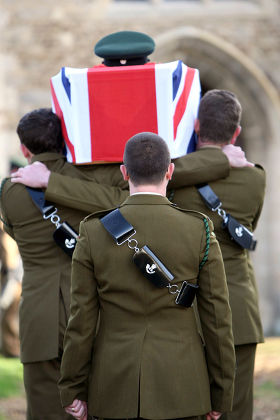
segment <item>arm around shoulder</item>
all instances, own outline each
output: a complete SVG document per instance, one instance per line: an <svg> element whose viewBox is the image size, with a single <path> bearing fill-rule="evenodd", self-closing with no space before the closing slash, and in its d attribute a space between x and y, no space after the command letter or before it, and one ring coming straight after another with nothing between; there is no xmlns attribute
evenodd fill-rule
<svg viewBox="0 0 280 420"><path fill-rule="evenodd" d="M93 212L103 210L117 206L123 202L128 197L128 191L120 188L98 183L93 181L84 180L52 172L50 176L48 186L46 190L46 198L47 200L90 213Z"/></svg>
<svg viewBox="0 0 280 420"><path fill-rule="evenodd" d="M194 152L186 155L174 160L175 168L173 179L169 182L169 188L178 188L195 185L201 183L208 182L227 177L229 175L230 165L228 159L220 147L206 147Z"/></svg>

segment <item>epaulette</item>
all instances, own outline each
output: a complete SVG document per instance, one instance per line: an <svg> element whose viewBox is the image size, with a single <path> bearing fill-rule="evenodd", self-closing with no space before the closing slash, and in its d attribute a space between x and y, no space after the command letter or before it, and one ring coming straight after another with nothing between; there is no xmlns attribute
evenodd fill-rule
<svg viewBox="0 0 280 420"><path fill-rule="evenodd" d="M263 170L264 172L264 170L263 166L259 164L255 164L254 166L259 169Z"/></svg>
<svg viewBox="0 0 280 420"><path fill-rule="evenodd" d="M94 218L100 218L111 212L117 208L118 207L113 207L115 208L112 208L95 212L92 213L86 216L83 220L83 222L86 222L93 219Z"/></svg>
<svg viewBox="0 0 280 420"><path fill-rule="evenodd" d="M207 221L211 221L211 219L205 214L201 212L194 210L185 209L178 206L174 203L171 203L171 206L176 209L185 213L190 213L197 217L201 219L207 219Z"/></svg>
<svg viewBox="0 0 280 420"><path fill-rule="evenodd" d="M206 237L205 251L204 254L203 258L199 265L199 272L208 260L208 256L210 245L210 237L211 235L215 237L215 235L213 231L213 225L211 219L206 215L204 213L193 210L189 210L178 207L176 204L172 203L171 202L171 206L176 209L185 213L190 213L194 216L200 219L203 223L205 231Z"/></svg>

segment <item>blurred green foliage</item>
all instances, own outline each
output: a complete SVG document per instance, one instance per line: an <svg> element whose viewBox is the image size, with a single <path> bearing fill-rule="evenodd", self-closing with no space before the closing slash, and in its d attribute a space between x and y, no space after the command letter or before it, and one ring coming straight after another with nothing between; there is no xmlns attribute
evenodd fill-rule
<svg viewBox="0 0 280 420"><path fill-rule="evenodd" d="M0 356L0 398L6 398L11 396L22 395L24 394L23 387L23 372L22 365L19 360L20 359L14 358L7 358ZM1 416L0 420L2 420Z"/></svg>

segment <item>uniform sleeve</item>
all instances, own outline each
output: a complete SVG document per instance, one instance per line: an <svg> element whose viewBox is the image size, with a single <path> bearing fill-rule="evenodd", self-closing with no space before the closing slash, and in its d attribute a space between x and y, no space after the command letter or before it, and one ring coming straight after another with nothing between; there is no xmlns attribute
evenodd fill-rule
<svg viewBox="0 0 280 420"><path fill-rule="evenodd" d="M0 203L1 209L1 218L3 225L3 229L15 240L14 235L13 228L12 224L8 217L8 210L10 203L9 191L7 191L6 179L2 180L1 191ZM14 204L10 204L13 206L14 208Z"/></svg>
<svg viewBox="0 0 280 420"><path fill-rule="evenodd" d="M226 156L220 148L206 147L192 153L188 154L175 160L174 159L175 167L174 175L168 186L169 189L195 185L201 183L208 182L227 177L229 175L230 165Z"/></svg>
<svg viewBox="0 0 280 420"><path fill-rule="evenodd" d="M90 213L115 207L122 203L129 195L128 190L124 190L120 188L102 184L92 181L88 181L70 177L52 172L49 181L45 196L47 200L69 207L85 211Z"/></svg>
<svg viewBox="0 0 280 420"><path fill-rule="evenodd" d="M197 296L197 306L204 338L205 342L205 350L210 381L210 386L212 409L216 411L223 412L230 411L232 403L235 368L235 358L232 328L232 322L228 291L223 263L220 248L212 229L212 224L210 221L210 247L207 261L200 272L199 283L199 288ZM206 239L203 234L202 243L202 250L201 259L204 255Z"/></svg>
<svg viewBox="0 0 280 420"><path fill-rule="evenodd" d="M61 377L59 383L62 405L66 406L72 403L75 398L85 401L87 401L87 384L90 368L93 339L94 339L99 310L99 303L97 291L97 285L95 280L93 263L90 253L90 246L86 230L83 221L80 228L80 236L75 249L72 262L71 291L71 311L69 320L64 339L64 350L61 367Z"/></svg>
<svg viewBox="0 0 280 420"><path fill-rule="evenodd" d="M266 175L264 169L259 165L257 165L257 166L261 172L261 180L259 189L260 191L259 207L258 208L253 221L252 223L252 227L253 231L256 229L258 222L259 219L262 211L264 199L266 184Z"/></svg>
<svg viewBox="0 0 280 420"><path fill-rule="evenodd" d="M121 203L128 197L128 190L108 184L74 178L64 175L52 172L49 181L46 191L46 199L68 207L79 209L90 213L118 206ZM170 181L169 188L177 188L204 182L208 182L225 177L229 174L230 165L225 155L219 148L207 148L180 158L175 161L175 173L173 179Z"/></svg>

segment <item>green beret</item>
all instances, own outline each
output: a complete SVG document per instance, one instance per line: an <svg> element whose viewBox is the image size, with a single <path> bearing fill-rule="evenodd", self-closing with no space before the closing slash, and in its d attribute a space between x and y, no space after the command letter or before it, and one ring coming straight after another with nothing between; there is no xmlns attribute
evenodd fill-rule
<svg viewBox="0 0 280 420"><path fill-rule="evenodd" d="M147 56L153 52L155 47L155 44L152 38L144 33L132 31L120 31L106 36L97 42L94 49L96 55L105 59L105 65L121 65L127 63L120 63L120 60L124 60L132 64L142 64L148 61Z"/></svg>

